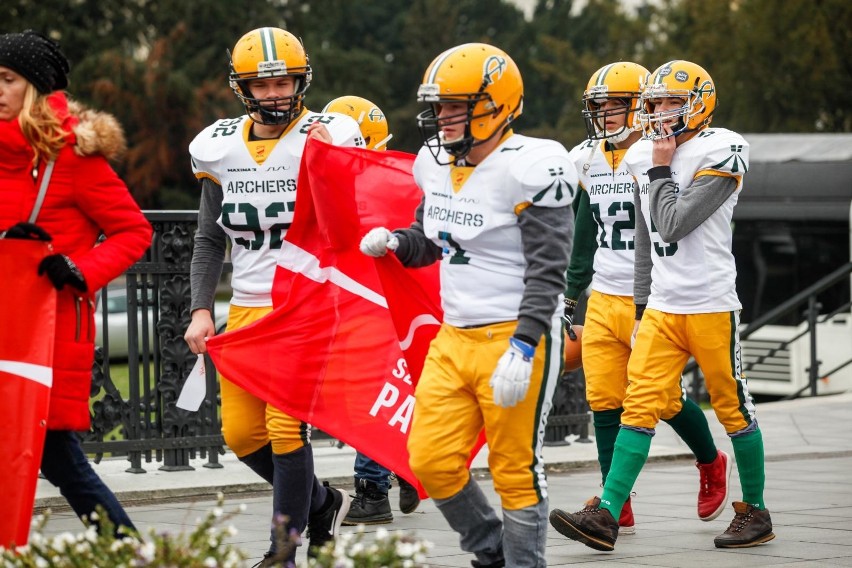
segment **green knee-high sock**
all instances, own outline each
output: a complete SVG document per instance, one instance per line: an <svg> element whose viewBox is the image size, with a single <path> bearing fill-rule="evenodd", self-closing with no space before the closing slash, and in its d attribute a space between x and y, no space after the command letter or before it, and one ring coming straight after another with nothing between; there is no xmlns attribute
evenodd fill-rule
<svg viewBox="0 0 852 568"><path fill-rule="evenodd" d="M601 498L601 507L609 510L615 519L619 518L622 507L628 498L635 482L648 456L652 437L650 434L622 427L619 432L615 444L615 449L612 461L612 466L607 478Z"/></svg>
<svg viewBox="0 0 852 568"><path fill-rule="evenodd" d="M602 476L602 482L605 482L611 465L615 442L619 431L620 418L624 408L601 411L593 411L593 420L598 457Z"/></svg>
<svg viewBox="0 0 852 568"><path fill-rule="evenodd" d="M698 462L704 464L712 463L717 457L718 453L717 448L713 440L705 414L696 403L689 399L685 399L681 411L673 417L664 421L669 424L695 455Z"/></svg>
<svg viewBox="0 0 852 568"><path fill-rule="evenodd" d="M761 431L759 429L744 435L732 437L732 443L737 464L744 502L751 505L760 510L765 509L764 497L765 473L764 448Z"/></svg>

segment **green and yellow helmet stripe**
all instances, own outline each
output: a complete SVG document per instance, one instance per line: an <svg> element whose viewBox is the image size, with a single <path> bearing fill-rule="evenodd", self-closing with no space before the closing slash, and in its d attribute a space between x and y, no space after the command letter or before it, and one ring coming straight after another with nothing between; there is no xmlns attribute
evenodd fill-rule
<svg viewBox="0 0 852 568"><path fill-rule="evenodd" d="M431 67L428 71L428 75L424 83L430 84L435 82L438 71L442 64L453 54L460 49L466 47L466 45L459 45L444 52L436 58Z"/></svg>
<svg viewBox="0 0 852 568"><path fill-rule="evenodd" d="M614 63L607 65L601 69L595 82L595 86L606 85L605 80L606 76L615 64Z"/></svg>
<svg viewBox="0 0 852 568"><path fill-rule="evenodd" d="M266 61L276 61L278 58L276 46L272 28L266 27L260 29L261 43L263 50L263 59Z"/></svg>
<svg viewBox="0 0 852 568"><path fill-rule="evenodd" d="M664 69L671 69L671 67L683 60L672 60L663 65L659 67L654 76L651 84L661 84L665 77L669 74L663 74L660 72Z"/></svg>

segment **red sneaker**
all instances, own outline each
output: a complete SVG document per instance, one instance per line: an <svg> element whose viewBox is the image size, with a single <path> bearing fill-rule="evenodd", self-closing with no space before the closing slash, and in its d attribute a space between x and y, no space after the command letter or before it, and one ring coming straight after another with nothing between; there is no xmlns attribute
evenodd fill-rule
<svg viewBox="0 0 852 568"><path fill-rule="evenodd" d="M618 535L630 535L635 534L634 517L632 509L631 499L629 497L622 508L618 522L619 528Z"/></svg>
<svg viewBox="0 0 852 568"><path fill-rule="evenodd" d="M729 481L732 469L732 463L728 454L718 449L717 458L709 464L696 463L700 476L700 487L697 504L698 516L702 521L710 521L718 517L725 507L729 494Z"/></svg>

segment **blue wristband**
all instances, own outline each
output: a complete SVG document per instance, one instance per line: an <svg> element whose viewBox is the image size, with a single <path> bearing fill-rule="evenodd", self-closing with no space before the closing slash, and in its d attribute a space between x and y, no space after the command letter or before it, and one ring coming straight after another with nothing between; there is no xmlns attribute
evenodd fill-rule
<svg viewBox="0 0 852 568"><path fill-rule="evenodd" d="M512 346L519 350L523 355L525 360L527 361L533 358L535 353L535 346L529 344L518 339L512 336L509 340L511 346Z"/></svg>

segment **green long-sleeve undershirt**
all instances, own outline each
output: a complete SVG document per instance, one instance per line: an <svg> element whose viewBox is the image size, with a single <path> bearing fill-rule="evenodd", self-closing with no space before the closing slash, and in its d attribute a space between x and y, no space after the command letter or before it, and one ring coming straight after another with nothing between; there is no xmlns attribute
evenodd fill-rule
<svg viewBox="0 0 852 568"><path fill-rule="evenodd" d="M569 299L578 300L581 293L586 290L592 281L594 270L594 258L597 248L597 227L591 210L589 194L582 187L573 203L575 218L574 240L570 262L566 275L566 284L565 297Z"/></svg>

